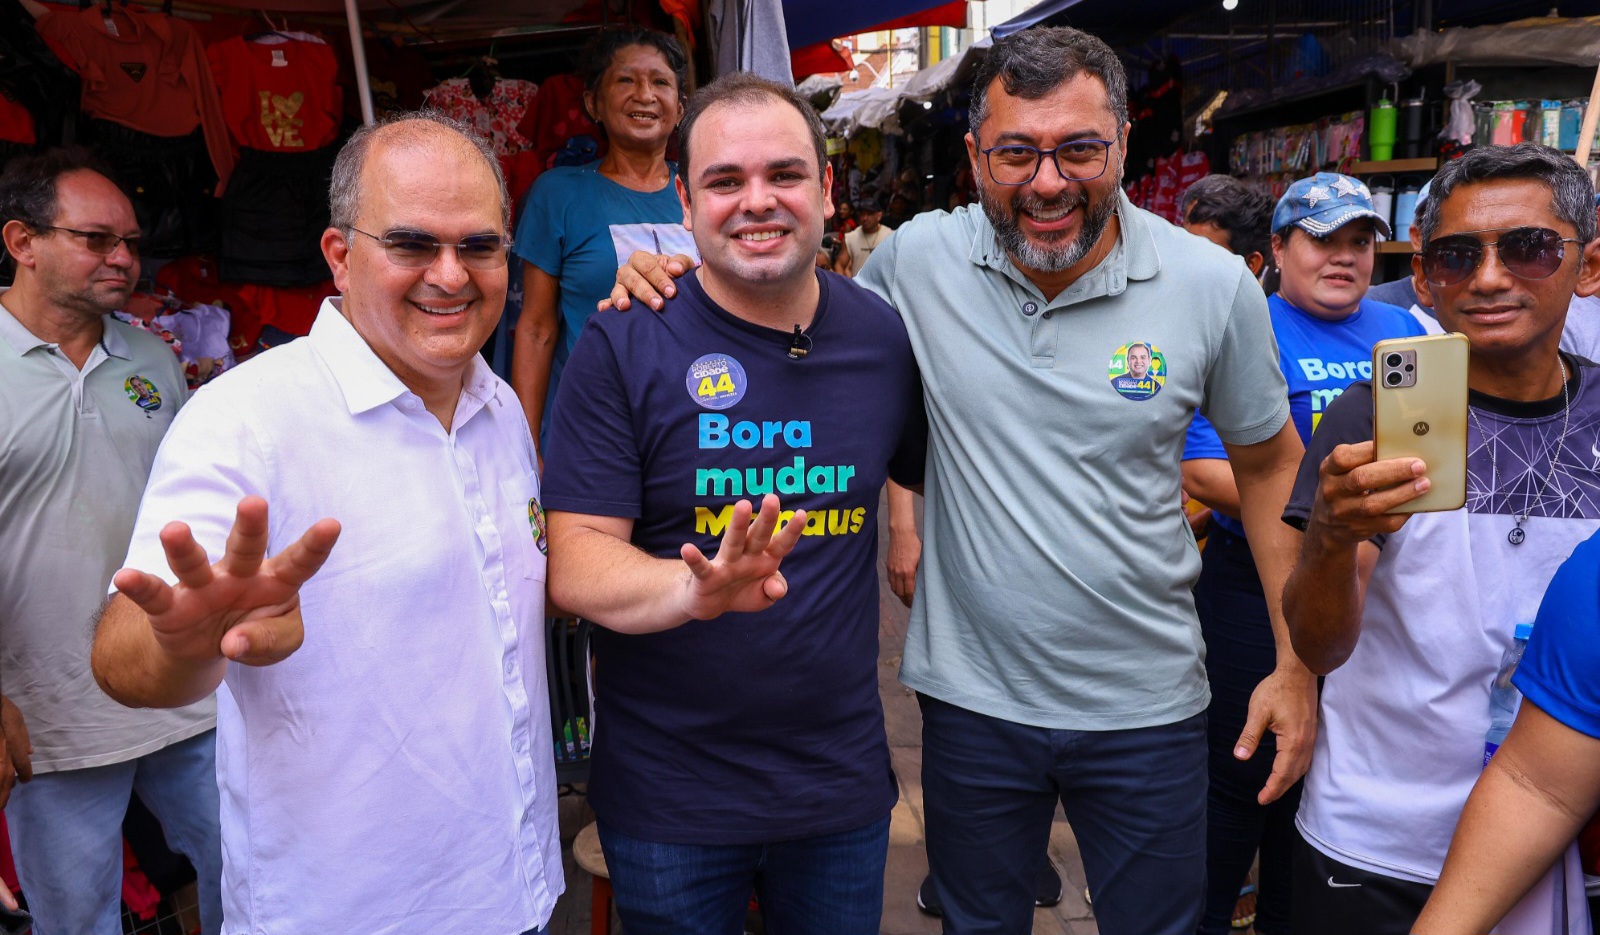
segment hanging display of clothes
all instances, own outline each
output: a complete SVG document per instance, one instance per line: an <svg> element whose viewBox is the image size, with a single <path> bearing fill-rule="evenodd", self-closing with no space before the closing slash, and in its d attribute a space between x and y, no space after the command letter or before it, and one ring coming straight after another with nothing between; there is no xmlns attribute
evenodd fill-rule
<svg viewBox="0 0 1600 935"><path fill-rule="evenodd" d="M195 29L181 19L129 6L46 12L36 23L37 31L83 79L82 108L86 114L156 137L182 138L200 129L221 190L225 188L233 166L233 155L216 88Z"/></svg>
<svg viewBox="0 0 1600 935"><path fill-rule="evenodd" d="M426 92L425 99L428 106L478 129L491 140L497 154L503 157L513 155L530 148L532 143L517 130L525 115L534 105L538 92L538 85L531 81L497 78L487 95L481 98L475 93L468 79L462 77L447 80Z"/></svg>
<svg viewBox="0 0 1600 935"><path fill-rule="evenodd" d="M211 45L206 54L217 82L229 131L240 148L239 162L223 201L223 226L218 256L223 280L297 287L326 280L330 274L320 248L320 239L329 222L328 188L342 116L342 92L337 83L338 60L327 44L307 34L270 33L248 39L236 37Z"/></svg>
<svg viewBox="0 0 1600 935"><path fill-rule="evenodd" d="M215 250L220 226L214 194L223 191L234 164L234 153L222 115L216 87L195 30L181 19L128 6L46 11L36 22L37 33L82 79L81 111L88 116L79 135L105 158L130 196L144 237L142 248L147 257L170 257Z"/></svg>
<svg viewBox="0 0 1600 935"><path fill-rule="evenodd" d="M320 39L303 33L292 35L274 32L247 39L239 36L211 45L205 53L218 88L223 116L233 141L239 146L267 152L302 152L327 146L336 140L342 120L343 94L337 82L338 61L332 49Z"/></svg>

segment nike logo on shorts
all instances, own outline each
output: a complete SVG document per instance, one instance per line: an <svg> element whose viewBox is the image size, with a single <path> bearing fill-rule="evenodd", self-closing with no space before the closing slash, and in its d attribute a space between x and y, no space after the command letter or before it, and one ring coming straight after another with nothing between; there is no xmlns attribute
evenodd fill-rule
<svg viewBox="0 0 1600 935"><path fill-rule="evenodd" d="M1327 881L1327 885L1332 888L1353 888L1363 886L1359 883L1336 883L1331 874Z"/></svg>

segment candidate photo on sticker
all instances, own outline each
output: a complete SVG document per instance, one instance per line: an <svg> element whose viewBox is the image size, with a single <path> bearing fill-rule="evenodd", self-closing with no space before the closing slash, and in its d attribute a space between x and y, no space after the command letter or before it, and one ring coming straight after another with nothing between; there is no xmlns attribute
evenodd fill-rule
<svg viewBox="0 0 1600 935"><path fill-rule="evenodd" d="M1128 399L1141 401L1155 396L1164 385L1167 369L1165 358L1161 351L1149 342L1131 342L1117 348L1110 359L1108 373L1112 387L1117 393Z"/></svg>

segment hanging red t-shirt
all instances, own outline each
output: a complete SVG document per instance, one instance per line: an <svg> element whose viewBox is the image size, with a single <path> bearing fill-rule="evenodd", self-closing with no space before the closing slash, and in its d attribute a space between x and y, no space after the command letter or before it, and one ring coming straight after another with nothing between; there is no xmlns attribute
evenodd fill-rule
<svg viewBox="0 0 1600 935"><path fill-rule="evenodd" d="M0 91L0 141L31 145L37 142L34 119L30 111Z"/></svg>
<svg viewBox="0 0 1600 935"><path fill-rule="evenodd" d="M84 10L50 11L37 20L37 30L83 79L82 109L87 113L157 137L182 137L202 127L208 152L219 179L218 194L222 191L234 165L234 157L217 90L197 34L187 22L158 12L146 12L132 6L117 6L110 14L96 5Z"/></svg>
<svg viewBox="0 0 1600 935"><path fill-rule="evenodd" d="M232 138L238 145L268 152L302 152L327 146L336 140L342 116L342 93L336 82L338 63L329 45L273 35L264 41L247 41L239 36L209 46L206 54L220 94L223 113Z"/></svg>
<svg viewBox="0 0 1600 935"><path fill-rule="evenodd" d="M1182 199L1187 190L1196 182L1210 173L1209 157L1203 152L1196 150L1183 155L1178 164L1176 204L1181 205ZM1181 219L1177 217L1175 212L1173 219L1175 223L1181 223Z"/></svg>
<svg viewBox="0 0 1600 935"><path fill-rule="evenodd" d="M1176 213L1176 205L1178 170L1178 159L1175 153L1172 158L1158 157L1155 161L1155 187L1149 210L1171 222Z"/></svg>

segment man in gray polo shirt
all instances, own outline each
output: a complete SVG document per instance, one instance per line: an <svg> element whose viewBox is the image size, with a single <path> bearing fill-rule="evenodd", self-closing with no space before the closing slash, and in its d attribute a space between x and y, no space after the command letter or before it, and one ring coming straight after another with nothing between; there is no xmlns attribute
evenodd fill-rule
<svg viewBox="0 0 1600 935"><path fill-rule="evenodd" d="M0 236L16 271L14 287L0 295L0 519L9 547L0 551L0 681L28 720L35 778L15 789L6 810L18 874L40 933L120 933L121 827L133 791L160 820L170 845L187 855L198 871L203 932L220 931L220 840L214 750L215 701L169 711L126 709L102 693L90 672L91 625L123 556L157 447L188 392L178 359L161 340L106 316L127 301L138 274L138 226L130 201L83 153L67 150L12 161L0 177Z"/></svg>
<svg viewBox="0 0 1600 935"><path fill-rule="evenodd" d="M1113 51L1092 35L1060 28L1027 30L996 42L975 79L967 144L983 207L919 215L874 252L856 281L887 299L904 317L924 379L930 430L925 549L900 677L919 692L924 714L923 787L930 866L947 933L1027 932L1054 809L1059 799L1078 839L1100 927L1106 931L1188 935L1198 927L1204 886L1207 690L1201 637L1190 592L1201 562L1179 504L1182 438L1196 409L1216 424L1229 453L1277 638L1279 667L1255 692L1235 756L1249 758L1268 729L1278 737L1273 773L1260 797L1269 802L1305 773L1315 726L1315 682L1289 646L1278 600L1299 536L1279 521L1303 448L1292 425L1264 294L1238 257L1132 206L1119 189L1128 131L1126 76ZM683 260L641 259L619 275L619 285L648 300Z"/></svg>

